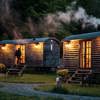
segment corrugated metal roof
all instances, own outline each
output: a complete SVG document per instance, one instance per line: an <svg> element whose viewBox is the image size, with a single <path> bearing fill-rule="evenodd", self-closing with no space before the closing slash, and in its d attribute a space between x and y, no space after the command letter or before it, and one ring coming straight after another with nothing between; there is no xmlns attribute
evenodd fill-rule
<svg viewBox="0 0 100 100"><path fill-rule="evenodd" d="M91 33L86 33L82 34L74 35L69 36L63 39L63 41L72 40L79 40L92 39L97 37L100 36L100 32L93 32Z"/></svg>
<svg viewBox="0 0 100 100"><path fill-rule="evenodd" d="M12 40L4 40L0 41L0 44L24 44L38 42L45 42L51 39L53 39L59 42L56 38L46 37L44 38L37 38L25 39Z"/></svg>

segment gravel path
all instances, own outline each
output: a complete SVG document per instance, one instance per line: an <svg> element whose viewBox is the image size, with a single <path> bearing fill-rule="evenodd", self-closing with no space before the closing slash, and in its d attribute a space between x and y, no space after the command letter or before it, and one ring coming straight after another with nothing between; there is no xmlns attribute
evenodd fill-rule
<svg viewBox="0 0 100 100"><path fill-rule="evenodd" d="M64 98L64 100L100 100L100 97L96 97L82 96L71 95L67 95L52 93L42 92L34 90L33 91L33 87L35 87L39 85L47 85L45 84L26 84L16 83L18 84L14 83L5 83L1 82L0 84L4 86L5 87L0 87L0 91L2 92L6 92L20 95L26 96L30 96L39 95L48 96L57 97Z"/></svg>

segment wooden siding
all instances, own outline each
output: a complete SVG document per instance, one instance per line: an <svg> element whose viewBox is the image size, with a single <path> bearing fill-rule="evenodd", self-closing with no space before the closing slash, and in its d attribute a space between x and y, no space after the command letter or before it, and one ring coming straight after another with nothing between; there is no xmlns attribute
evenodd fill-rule
<svg viewBox="0 0 100 100"><path fill-rule="evenodd" d="M95 71L96 70L100 72L100 37L99 37L95 39L93 39L92 44L92 67Z"/></svg>
<svg viewBox="0 0 100 100"><path fill-rule="evenodd" d="M76 41L77 40L73 41L73 40L69 42L63 42L63 63L65 67L69 67L72 68L70 67L78 68L79 66L79 41L78 40Z"/></svg>
<svg viewBox="0 0 100 100"><path fill-rule="evenodd" d="M57 41L53 40L52 41L52 47L51 46L51 40L46 41L44 44L44 42L34 43L24 44L25 48L24 50L25 54L24 57L25 57L24 61L25 59L25 64L29 65L30 66L36 66L43 67L43 65L46 67L54 67L59 65L60 61L60 50L59 43ZM17 48L15 47L20 47L20 45L14 44L6 44L5 46L1 45L0 46L0 63L2 63L6 65L7 66L12 66L16 64L15 61L16 61L15 52ZM3 46L4 48L1 47ZM51 47L52 49L51 51Z"/></svg>
<svg viewBox="0 0 100 100"><path fill-rule="evenodd" d="M43 64L43 43L42 42L38 44L37 45L33 43L34 44L26 44L26 51L25 49L26 53L26 64L33 66L42 66Z"/></svg>
<svg viewBox="0 0 100 100"><path fill-rule="evenodd" d="M0 48L0 63L2 63L6 65L6 66L10 66L14 64L14 62L15 58L14 60L15 54L15 49L13 44L7 44L4 46L1 45ZM2 49L2 47L3 47L3 48Z"/></svg>

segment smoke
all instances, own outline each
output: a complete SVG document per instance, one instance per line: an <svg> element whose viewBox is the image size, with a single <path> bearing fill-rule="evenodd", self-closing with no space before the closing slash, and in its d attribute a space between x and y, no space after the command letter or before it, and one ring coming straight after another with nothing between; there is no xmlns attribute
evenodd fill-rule
<svg viewBox="0 0 100 100"><path fill-rule="evenodd" d="M98 27L99 24L100 26L100 19L95 17L91 15L91 16L87 14L84 8L80 7L79 7L77 11L75 12L73 17L75 18L73 19L77 21L82 20L84 24L88 23L92 25L96 28Z"/></svg>
<svg viewBox="0 0 100 100"><path fill-rule="evenodd" d="M100 19L95 17L92 15L88 15L86 11L83 7L78 7L76 10L75 6L76 8L76 4L77 2L75 1L71 3L71 5L66 8L66 12L60 12L62 11L58 12L54 13L55 14L51 13L53 14L48 14L48 15L44 17L44 21L45 29L49 29L46 31L53 33L57 32L57 29L63 24L70 24L72 21L77 23L80 22L82 23L82 26L80 26L84 29L89 25L93 26L96 30L100 24Z"/></svg>
<svg viewBox="0 0 100 100"><path fill-rule="evenodd" d="M56 16L55 14L49 14L43 19L45 20L41 20L43 21L39 24L42 24L39 26L43 28L40 29L44 31L44 32L55 33L56 32L59 25L60 25L59 21Z"/></svg>
<svg viewBox="0 0 100 100"><path fill-rule="evenodd" d="M30 34L34 36L37 35L37 29L38 31L37 26L37 24L33 21L31 17L29 17L27 18L26 27L27 27Z"/></svg>
<svg viewBox="0 0 100 100"><path fill-rule="evenodd" d="M1 0L0 3L0 25L1 27L2 26L1 28L0 26L0 30L1 32L3 26L4 29L2 32L4 32L2 33L10 36L13 38L22 38L22 36L18 30L19 30L16 24L16 22L18 19L18 17L14 15L16 15L18 14L14 12L12 7L11 7L13 0Z"/></svg>
<svg viewBox="0 0 100 100"><path fill-rule="evenodd" d="M10 10L10 5L9 4L13 1L11 0L1 0L0 7L0 17L3 19L9 17L11 17L10 14L11 13ZM2 15L3 15L3 16L2 17ZM4 21L5 20L3 20L3 21Z"/></svg>
<svg viewBox="0 0 100 100"><path fill-rule="evenodd" d="M77 22L75 23L81 22L81 26L83 30L84 29L89 25L93 26L96 30L100 24L100 19L95 17L92 15L88 15L86 11L83 7L77 7L77 10L76 7L77 2L76 1L72 2L69 6L68 5L65 12L60 11L55 13L50 13L45 16L43 17L45 18L41 18L40 23L38 23L38 24L33 21L31 17L29 17L27 18L27 22L22 22L20 18L21 15L15 11L14 12L13 6L12 8L13 2L15 0L1 0L0 5L0 32L3 33L4 36L9 35L10 35L16 39L17 38L23 38L21 34L21 33L23 30L28 32L32 34L33 35L37 35L36 33L40 32L51 33L54 35L57 31L58 31L59 27L63 26L64 24L68 24L68 25L72 23L70 22ZM21 25L18 25L19 24Z"/></svg>
<svg viewBox="0 0 100 100"><path fill-rule="evenodd" d="M96 29L98 26L99 24L100 26L100 19L95 17L91 15L88 15L85 10L84 8L80 7L79 6L77 10L72 10L72 9L64 13L65 12L58 12L57 16L55 17L60 21L58 22L69 23L72 21L73 21L77 22L81 20L83 23L83 24L87 25L87 23L93 25Z"/></svg>

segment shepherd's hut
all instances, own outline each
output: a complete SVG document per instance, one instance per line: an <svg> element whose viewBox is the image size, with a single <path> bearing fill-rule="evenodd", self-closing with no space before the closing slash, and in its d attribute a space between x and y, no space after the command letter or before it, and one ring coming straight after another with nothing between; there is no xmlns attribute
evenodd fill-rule
<svg viewBox="0 0 100 100"><path fill-rule="evenodd" d="M91 33L87 33L83 34L73 35L67 37L62 40L63 44L63 66L68 69L70 70L68 71L73 73L71 79L70 77L70 82L73 78L77 78L77 76L82 76L86 77L86 75L90 75L90 74L94 76L95 77L91 79L97 78L96 81L99 81L100 84L100 77L99 79L100 75L100 32L93 32ZM78 82L77 80L76 82Z"/></svg>
<svg viewBox="0 0 100 100"><path fill-rule="evenodd" d="M0 63L2 63L9 67L16 65L18 65L17 63L17 59L15 55L16 50L19 48L20 48L21 52L20 66L22 64L24 64L35 68L40 67L45 67L43 68L50 67L54 68L57 67L59 64L60 54L60 50L59 46L60 42L55 38L48 37L44 38L37 38L27 39L11 40L4 40L0 41Z"/></svg>

